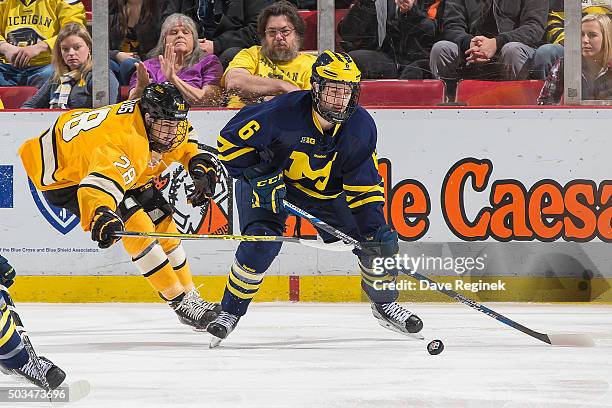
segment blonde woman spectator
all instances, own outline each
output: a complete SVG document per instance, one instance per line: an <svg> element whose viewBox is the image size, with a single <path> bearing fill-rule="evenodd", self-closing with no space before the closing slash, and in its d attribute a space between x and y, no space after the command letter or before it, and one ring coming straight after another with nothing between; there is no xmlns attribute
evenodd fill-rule
<svg viewBox="0 0 612 408"><path fill-rule="evenodd" d="M602 14L590 14L582 18L582 100L612 100L612 24L609 16ZM560 59L552 68L538 98L538 105L548 105L560 103L564 88L564 78L563 59Z"/></svg>
<svg viewBox="0 0 612 408"><path fill-rule="evenodd" d="M39 88L54 74L50 64L52 52L60 29L65 25L72 22L85 24L86 20L84 5L79 1L53 0L2 0L0 4L0 77L0 86L35 86Z"/></svg>
<svg viewBox="0 0 612 408"><path fill-rule="evenodd" d="M135 99L140 97L144 88L151 82L160 83L168 81L173 84L190 104L202 106L215 106L219 104L221 90L220 81L222 74L222 67L217 56L205 54L198 45L197 31L194 21L186 15L176 13L169 16L164 22L162 26L159 42L149 55L151 58L142 63L138 63L136 72L131 77L129 99Z"/></svg>
<svg viewBox="0 0 612 408"><path fill-rule="evenodd" d="M92 58L91 54L92 40L87 30L83 25L76 23L69 23L62 28L57 37L56 45L53 51L52 64L54 68L54 74L38 91L33 97L24 104L21 108L44 108L61 109L92 108ZM109 71L109 99L112 104L117 101L119 86L118 80L113 73Z"/></svg>

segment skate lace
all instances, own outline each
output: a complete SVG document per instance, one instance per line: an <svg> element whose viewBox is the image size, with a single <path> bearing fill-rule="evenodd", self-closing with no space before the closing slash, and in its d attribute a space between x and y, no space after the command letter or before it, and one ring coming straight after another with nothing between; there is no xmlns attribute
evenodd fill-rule
<svg viewBox="0 0 612 408"><path fill-rule="evenodd" d="M412 314L409 310L405 309L395 302L391 302L393 303L388 303L383 305L382 307L385 313L390 317L398 321L403 322L407 321Z"/></svg>
<svg viewBox="0 0 612 408"><path fill-rule="evenodd" d="M214 309L215 305L200 298L196 290L193 290L186 294L184 301L184 304L180 306L190 318L198 320L203 316L205 312L209 311Z"/></svg>
<svg viewBox="0 0 612 408"><path fill-rule="evenodd" d="M221 311L221 312L218 317L217 316L216 322L224 326L229 329L233 327L236 323L238 319L238 316L228 313L224 311Z"/></svg>
<svg viewBox="0 0 612 408"><path fill-rule="evenodd" d="M30 359L28 362L21 370L26 376L37 379L42 381L38 372L37 366L35 362L34 358L30 357ZM44 375L46 376L47 373L52 366L52 364L42 359L38 359Z"/></svg>

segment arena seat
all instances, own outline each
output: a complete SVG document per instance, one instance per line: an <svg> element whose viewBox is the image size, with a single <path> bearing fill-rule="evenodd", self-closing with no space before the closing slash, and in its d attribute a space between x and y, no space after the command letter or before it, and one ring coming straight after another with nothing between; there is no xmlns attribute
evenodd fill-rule
<svg viewBox="0 0 612 408"><path fill-rule="evenodd" d="M505 81L490 81L468 80L461 80L457 87L456 102L461 103L465 103L469 106L490 105L536 105L538 96L545 81L537 80Z"/></svg>
<svg viewBox="0 0 612 408"><path fill-rule="evenodd" d="M130 90L129 86L121 86L120 89L119 97L119 101L124 101L128 99L129 94L129 90Z"/></svg>
<svg viewBox="0 0 612 408"><path fill-rule="evenodd" d="M90 24L91 24L92 18L92 0L81 0L85 8L86 14L87 23Z"/></svg>
<svg viewBox="0 0 612 408"><path fill-rule="evenodd" d="M445 87L443 82L439 80L364 80L361 84L360 104L367 107L385 106L389 107L412 106L427 106L436 105L444 102Z"/></svg>
<svg viewBox="0 0 612 408"><path fill-rule="evenodd" d="M317 28L318 24L317 17L317 10L300 10L299 13L306 23L306 29L303 40L302 49L305 50L317 50ZM337 33L337 26L339 22L347 13L348 9L337 9L335 13L334 31L335 35L335 44L336 50L340 50L340 37Z"/></svg>
<svg viewBox="0 0 612 408"><path fill-rule="evenodd" d="M37 91L36 87L9 86L7 87L0 87L0 98L2 101L5 109L19 109L23 103L30 99Z"/></svg>

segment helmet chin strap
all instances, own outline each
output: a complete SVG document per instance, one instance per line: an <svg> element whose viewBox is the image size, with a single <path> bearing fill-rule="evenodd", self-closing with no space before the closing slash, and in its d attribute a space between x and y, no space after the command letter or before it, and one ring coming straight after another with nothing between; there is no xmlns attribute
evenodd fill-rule
<svg viewBox="0 0 612 408"><path fill-rule="evenodd" d="M337 124L325 118L321 113L317 104L314 109L316 116L317 121L318 120L319 124L323 130L327 130L332 128Z"/></svg>

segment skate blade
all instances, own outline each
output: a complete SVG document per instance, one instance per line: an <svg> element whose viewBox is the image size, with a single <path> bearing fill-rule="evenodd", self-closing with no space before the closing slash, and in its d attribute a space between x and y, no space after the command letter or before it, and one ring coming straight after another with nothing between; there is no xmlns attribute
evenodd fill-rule
<svg viewBox="0 0 612 408"><path fill-rule="evenodd" d="M192 327L192 331L196 332L201 333L207 332L206 328L203 328L199 329L201 328Z"/></svg>
<svg viewBox="0 0 612 408"><path fill-rule="evenodd" d="M415 340L423 340L425 339L423 335L419 332L420 333L410 333L402 331L397 328L389 323L379 320L379 324L383 327L387 329L391 330L406 336Z"/></svg>
<svg viewBox="0 0 612 408"><path fill-rule="evenodd" d="M68 385L69 389L69 401L55 402L55 406L62 406L74 403L88 396L91 391L91 384L86 380L79 380L74 382L68 383L63 383L62 386Z"/></svg>
<svg viewBox="0 0 612 408"><path fill-rule="evenodd" d="M211 335L209 346L210 349L218 347L221 342L223 339L220 338L213 335Z"/></svg>

